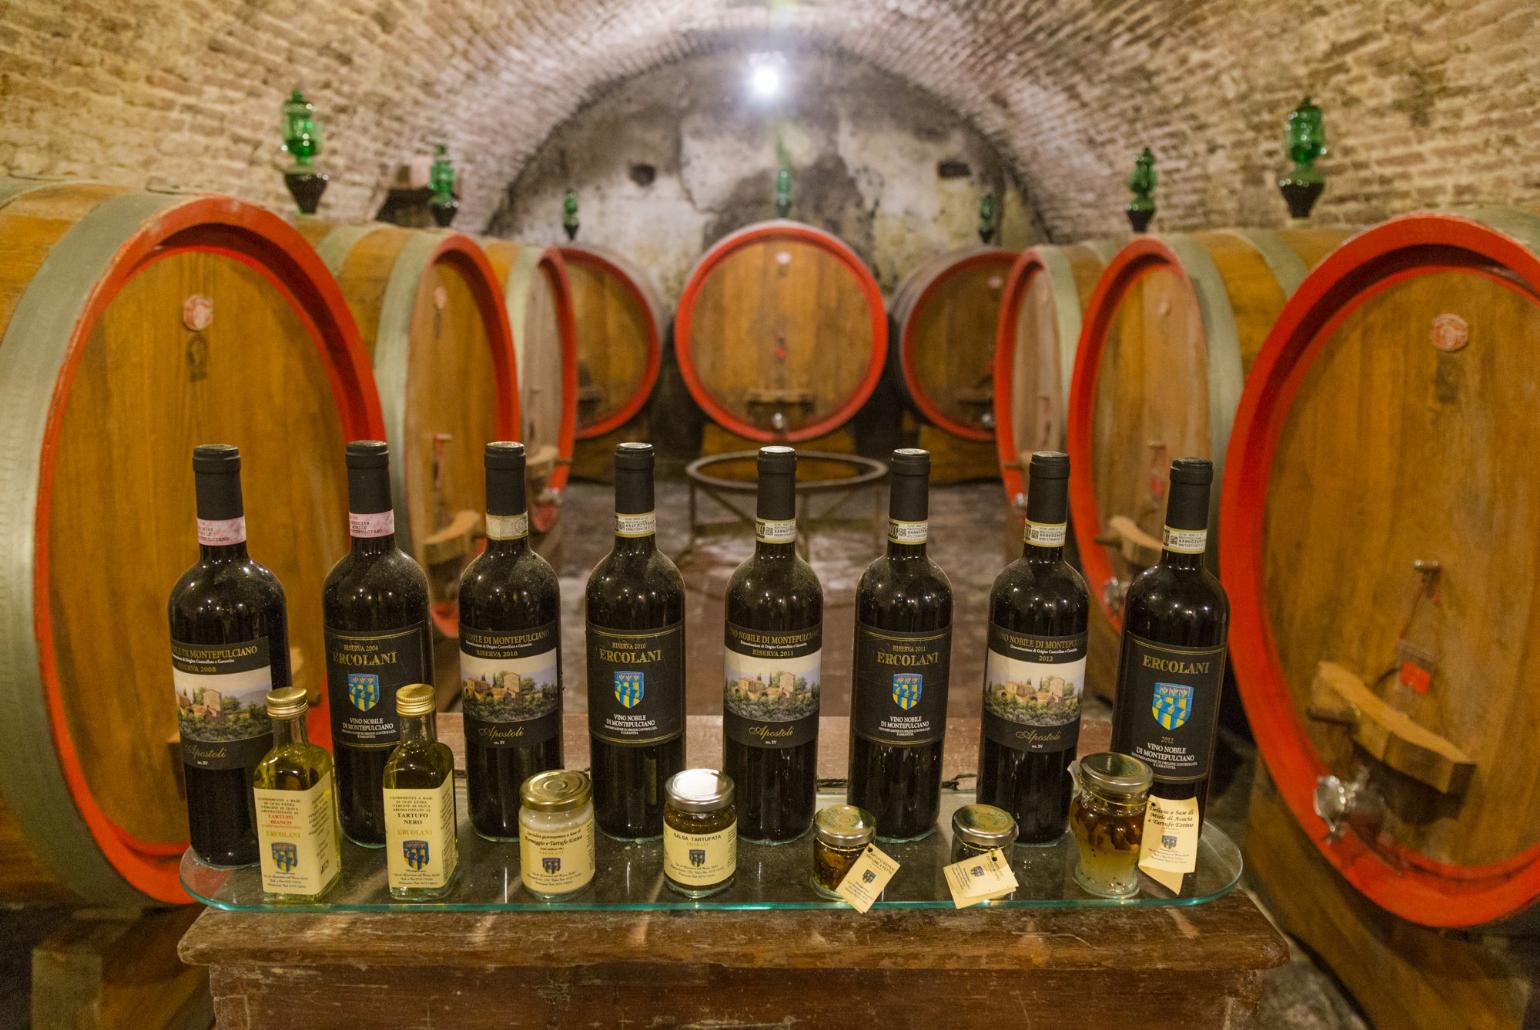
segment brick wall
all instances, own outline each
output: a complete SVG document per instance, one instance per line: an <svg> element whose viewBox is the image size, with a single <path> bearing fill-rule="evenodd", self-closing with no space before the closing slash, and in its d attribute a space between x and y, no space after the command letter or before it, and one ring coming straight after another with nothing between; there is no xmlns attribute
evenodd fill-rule
<svg viewBox="0 0 1540 1030"><path fill-rule="evenodd" d="M192 0L16 0L0 7L0 169L23 175L84 176L156 186L219 189L282 205L285 199L276 171L277 109L285 91L301 84L324 110L329 148L322 161L334 180L324 212L346 220L372 215L397 164L448 141L463 172L463 226L487 225L502 193L552 129L585 104L641 72L698 53L808 47L847 52L912 81L964 116L997 145L1026 185L1047 231L1059 240L1118 231L1130 157L1145 143L1156 149L1162 179L1157 227L1280 223L1284 213L1272 182L1281 167L1281 118L1306 91L1323 103L1332 141L1320 219L1361 223L1411 208L1478 202L1540 203L1540 8L1530 0L1377 0L1265 4L1247 0L818 0L762 5L736 0Z"/></svg>

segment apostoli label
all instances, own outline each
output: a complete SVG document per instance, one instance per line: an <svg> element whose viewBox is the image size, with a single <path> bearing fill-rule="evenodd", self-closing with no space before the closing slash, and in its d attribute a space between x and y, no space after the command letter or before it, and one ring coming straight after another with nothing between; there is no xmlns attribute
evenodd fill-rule
<svg viewBox="0 0 1540 1030"><path fill-rule="evenodd" d="M799 746L817 739L821 688L821 625L798 630L756 630L727 623L725 637L724 731L728 738L752 747L779 748Z"/></svg>
<svg viewBox="0 0 1540 1030"><path fill-rule="evenodd" d="M926 543L928 536L928 521L906 521L894 519L889 519L889 540L894 543L905 545L917 545Z"/></svg>
<svg viewBox="0 0 1540 1030"><path fill-rule="evenodd" d="M1087 634L1052 636L1023 633L990 624L984 684L983 727L985 737L1009 748L1027 751L1073 751L1078 738L1087 663Z"/></svg>
<svg viewBox="0 0 1540 1030"><path fill-rule="evenodd" d="M183 761L194 767L213 770L252 769L272 745L271 724L265 708L266 693L274 688L267 637L209 646L172 640L172 683L175 691Z"/></svg>
<svg viewBox="0 0 1540 1030"><path fill-rule="evenodd" d="M529 526L528 513L524 512L516 515L496 515L488 514L486 518L486 536L492 540L516 540L526 538L529 534Z"/></svg>
<svg viewBox="0 0 1540 1030"><path fill-rule="evenodd" d="M446 886L456 870L458 858L455 818L454 780L451 775L436 789L383 789L387 842L387 877L391 888L437 889Z"/></svg>
<svg viewBox="0 0 1540 1030"><path fill-rule="evenodd" d="M254 796L259 844L259 859L264 891L272 894L313 897L330 883L340 865L340 854L333 775L328 771L316 784L304 791L255 788Z"/></svg>
<svg viewBox="0 0 1540 1030"><path fill-rule="evenodd" d="M520 877L529 890L543 894L564 894L574 892L587 885L595 876L595 824L591 815L588 819L574 821L572 825L556 830L537 830L523 824L520 833Z"/></svg>
<svg viewBox="0 0 1540 1030"><path fill-rule="evenodd" d="M462 623L460 629L460 666L466 739L485 747L520 747L536 745L557 737L560 732L562 693L558 625L554 621L544 626L520 630L480 630Z"/></svg>
<svg viewBox="0 0 1540 1030"><path fill-rule="evenodd" d="M1024 532L1024 542L1030 545L1045 548L1056 548L1064 546L1067 538L1067 523L1043 523L1026 521Z"/></svg>
<svg viewBox="0 0 1540 1030"><path fill-rule="evenodd" d="M395 531L393 510L371 513L349 513L350 535L355 538L377 538L392 535Z"/></svg>
<svg viewBox="0 0 1540 1030"><path fill-rule="evenodd" d="M796 539L797 531L795 519L779 520L760 519L756 518L755 524L756 540L768 544L780 544L793 543Z"/></svg>
<svg viewBox="0 0 1540 1030"><path fill-rule="evenodd" d="M654 511L644 513L616 513L616 536L624 538L639 538L656 535L656 515Z"/></svg>
<svg viewBox="0 0 1540 1030"><path fill-rule="evenodd" d="M198 540L200 544L206 546L228 546L244 542L247 538L244 515L233 519L221 520L213 520L197 519Z"/></svg>
<svg viewBox="0 0 1540 1030"><path fill-rule="evenodd" d="M1166 550L1176 553L1193 554L1202 554L1206 548L1207 529L1180 529L1169 526L1164 526L1163 545Z"/></svg>
<svg viewBox="0 0 1540 1030"><path fill-rule="evenodd" d="M665 822L663 835L665 875L676 883L691 887L705 887L717 885L735 873L737 852L737 826L735 822L722 830L706 834L695 834L678 831Z"/></svg>

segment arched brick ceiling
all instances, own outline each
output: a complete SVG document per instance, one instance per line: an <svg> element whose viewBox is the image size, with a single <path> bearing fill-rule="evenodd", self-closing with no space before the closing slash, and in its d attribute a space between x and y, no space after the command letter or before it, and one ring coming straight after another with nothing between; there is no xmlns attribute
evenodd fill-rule
<svg viewBox="0 0 1540 1030"><path fill-rule="evenodd" d="M1479 201L1534 202L1540 197L1540 83L1538 10L1525 0L1361 0L1349 3L1258 4L1247 0L769 0L271 0L141 0L118 8L93 0L17 0L0 11L1 167L24 174L73 175L224 190L284 204L273 162L280 95L296 81L309 90L327 121L332 217L367 217L396 163L447 140L463 172L463 226L479 229L534 147L586 101L659 64L705 51L817 47L846 53L917 83L975 123L1019 170L1047 228L1059 239L1117 231L1131 154L1148 142L1159 156L1161 225L1172 228L1241 222L1278 223L1284 213L1275 191L1283 115L1308 90L1325 106L1333 147L1320 217L1360 223L1407 208Z"/></svg>

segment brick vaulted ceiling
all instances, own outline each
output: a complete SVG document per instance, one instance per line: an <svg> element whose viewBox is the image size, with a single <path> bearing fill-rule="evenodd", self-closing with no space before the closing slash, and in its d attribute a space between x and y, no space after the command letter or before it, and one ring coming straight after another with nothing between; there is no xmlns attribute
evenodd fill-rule
<svg viewBox="0 0 1540 1030"><path fill-rule="evenodd" d="M1333 151L1324 164L1330 182L1320 215L1358 223L1410 208L1477 202L1540 203L1540 8L1528 0L1304 0L1283 4L1236 0L363 0L15 0L0 8L0 169L31 175L77 175L153 185L224 190L280 205L285 201L273 166L281 94L296 83L309 91L326 121L332 217L367 218L397 163L447 141L462 171L463 226L479 230L528 156L580 106L642 72L686 56L722 50L750 52L813 48L849 55L912 81L973 122L1019 173L1047 231L1060 240L1116 230L1132 153L1148 143L1159 156L1161 223L1167 227L1278 222L1283 215L1272 182L1281 166L1281 119L1305 91L1326 108Z"/></svg>

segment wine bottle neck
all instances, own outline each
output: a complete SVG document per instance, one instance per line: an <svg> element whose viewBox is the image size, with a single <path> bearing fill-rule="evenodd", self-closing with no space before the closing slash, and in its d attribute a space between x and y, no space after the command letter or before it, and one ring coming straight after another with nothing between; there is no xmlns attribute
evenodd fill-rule
<svg viewBox="0 0 1540 1030"><path fill-rule="evenodd" d="M775 472L763 470L759 473L755 530L756 544L755 553L757 558L770 559L790 558L794 556L797 532L796 519L795 471Z"/></svg>
<svg viewBox="0 0 1540 1030"><path fill-rule="evenodd" d="M1038 474L1035 470L1029 476L1027 508L1023 539L1023 557L1034 563L1056 564L1063 560L1063 551L1067 536L1067 477L1063 475Z"/></svg>
<svg viewBox="0 0 1540 1030"><path fill-rule="evenodd" d="M489 506L486 522L486 554L516 556L529 551L529 521L527 512L521 511L510 514L495 513Z"/></svg>
<svg viewBox="0 0 1540 1030"><path fill-rule="evenodd" d="M1210 492L1209 484L1173 482L1170 491L1163 534L1162 566L1178 569L1202 569L1207 543L1208 511Z"/></svg>
<svg viewBox="0 0 1540 1030"><path fill-rule="evenodd" d="M635 469L619 468L616 472L615 508L616 520L614 551L618 554L645 554L656 550L656 522L653 475L650 469Z"/></svg>
<svg viewBox="0 0 1540 1030"><path fill-rule="evenodd" d="M364 556L383 553L395 549L395 522L390 493L389 471L385 468L349 468L349 520L353 554Z"/></svg>
<svg viewBox="0 0 1540 1030"><path fill-rule="evenodd" d="M195 489L200 560L209 563L240 561L247 559L246 533L240 477L238 472L196 472Z"/></svg>
<svg viewBox="0 0 1540 1030"><path fill-rule="evenodd" d="M890 558L899 560L925 557L928 539L928 478L924 476L894 474L890 494L889 528L887 553Z"/></svg>

